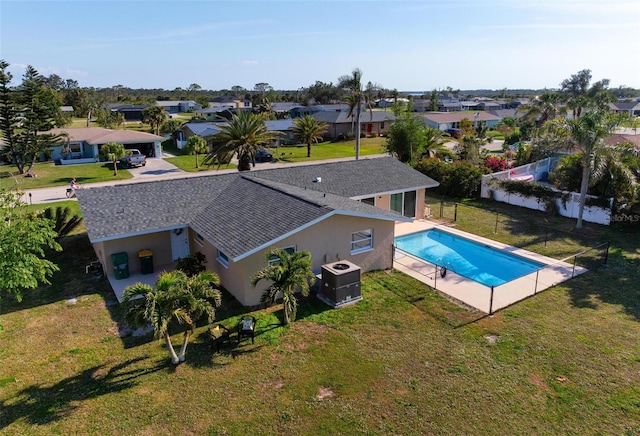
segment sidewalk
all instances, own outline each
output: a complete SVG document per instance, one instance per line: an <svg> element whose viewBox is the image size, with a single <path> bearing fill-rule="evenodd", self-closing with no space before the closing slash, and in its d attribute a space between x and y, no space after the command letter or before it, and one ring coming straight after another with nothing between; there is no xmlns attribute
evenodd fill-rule
<svg viewBox="0 0 640 436"><path fill-rule="evenodd" d="M132 179L94 183L84 185L82 189L87 189L118 184L123 184L142 183L163 180L193 177L199 177L229 173L237 173L238 169L223 169L216 171L188 172L183 171L161 158L149 158L145 167L134 168L128 170L134 175ZM67 185L60 186L27 190L23 196L23 201L29 204L49 203L67 200L77 200L74 198L70 199L66 197L66 193ZM323 160L292 163L280 163L276 162L258 163L253 167L249 173L256 171L267 169L314 165L329 162L336 162L354 160L354 157L342 158ZM361 160L374 158L389 157L385 154L379 154L360 157Z"/></svg>

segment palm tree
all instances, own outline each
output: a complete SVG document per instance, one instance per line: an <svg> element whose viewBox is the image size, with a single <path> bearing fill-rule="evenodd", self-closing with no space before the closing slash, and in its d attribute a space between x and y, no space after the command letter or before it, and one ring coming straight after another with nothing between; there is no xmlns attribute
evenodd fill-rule
<svg viewBox="0 0 640 436"><path fill-rule="evenodd" d="M186 149L189 154L195 154L195 158L196 168L199 168L198 159L198 154L202 154L208 152L209 150L207 143L205 139L197 135L192 135L194 136L189 137L186 144Z"/></svg>
<svg viewBox="0 0 640 436"><path fill-rule="evenodd" d="M523 122L534 122L539 128L547 121L554 119L560 115L562 96L561 94L554 92L546 92L534 100L529 104L520 106L516 112L525 114L519 119Z"/></svg>
<svg viewBox="0 0 640 436"><path fill-rule="evenodd" d="M592 170L594 169L595 157L598 151L606 146L605 139L619 127L625 118L619 114L614 114L609 111L593 107L581 116L570 120L563 120L566 138L570 144L582 151L582 166L583 170L580 188L580 201L576 229L582 229L582 220L585 202Z"/></svg>
<svg viewBox="0 0 640 436"><path fill-rule="evenodd" d="M108 159L112 161L113 165L114 172L114 176L118 175L117 174L117 161L126 155L126 151L123 144L113 142L109 142L101 145L101 153Z"/></svg>
<svg viewBox="0 0 640 436"><path fill-rule="evenodd" d="M342 88L348 93L347 100L349 106L348 117L351 117L355 125L355 146L356 160L358 160L360 155L360 141L361 127L360 123L362 107L365 106L371 111L371 98L376 87L369 81L365 89L362 84L362 73L360 69L355 68L350 75L341 76L338 80L338 88Z"/></svg>
<svg viewBox="0 0 640 436"><path fill-rule="evenodd" d="M127 287L123 294L123 304L127 304L126 321L133 325L144 327L151 323L155 337L164 339L174 365L184 361L189 337L194 330L196 321L202 316L206 314L210 324L215 316L215 308L219 307L221 302L221 293L215 287L219 286L219 278L216 274L209 271L204 271L195 276L189 278L183 271L176 270L171 272L163 272L159 277L154 288L146 284L138 283ZM186 326L183 335L183 342L179 352L175 352L169 333L169 324L174 320Z"/></svg>
<svg viewBox="0 0 640 436"><path fill-rule="evenodd" d="M438 153L443 152L446 148L443 143L444 143L444 132L436 128L426 126L423 131L425 143L424 144L423 154L428 154L429 157L435 157Z"/></svg>
<svg viewBox="0 0 640 436"><path fill-rule="evenodd" d="M282 295L284 314L283 324L286 325L291 321L295 320L297 311L297 300L294 294L295 290L299 288L303 296L308 296L310 287L315 281L315 276L312 271L311 266L312 262L311 255L308 251L295 252L291 254L282 249L275 249L268 252L266 258L270 265L252 276L251 282L254 287L263 279L272 281L271 285L266 289L261 299L261 304L273 304L278 296Z"/></svg>
<svg viewBox="0 0 640 436"><path fill-rule="evenodd" d="M153 131L158 136L160 132L160 128L165 121L167 117L166 111L163 107L159 106L151 106L143 110L142 115L142 121L150 125Z"/></svg>
<svg viewBox="0 0 640 436"><path fill-rule="evenodd" d="M293 131L296 138L301 142L307 144L307 157L311 157L311 144L322 139L324 133L326 133L328 127L327 123L317 119L308 114L304 116L296 119L295 118Z"/></svg>
<svg viewBox="0 0 640 436"><path fill-rule="evenodd" d="M229 161L236 153L238 157L238 171L247 171L251 169L251 163L255 161L255 157L258 150L261 149L263 144L266 144L277 137L276 133L268 131L264 120L259 116L250 112L242 111L237 111L232 117L231 121L226 125L220 127L220 132L215 135L215 139L218 144L203 160L203 164L209 165L216 161L220 163Z"/></svg>

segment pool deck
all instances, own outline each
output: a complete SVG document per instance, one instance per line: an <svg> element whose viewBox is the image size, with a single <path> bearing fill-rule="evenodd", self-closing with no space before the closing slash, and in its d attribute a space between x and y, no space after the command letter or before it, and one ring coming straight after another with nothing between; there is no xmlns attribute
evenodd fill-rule
<svg viewBox="0 0 640 436"><path fill-rule="evenodd" d="M494 287L492 300L491 288L457 274L453 271L448 271L444 278L437 274L434 265L397 250L394 257L394 268L463 303L486 313L491 313L499 309L506 307L589 270L565 262L458 230L429 220L417 220L411 223L397 223L395 229L395 237L430 229L438 228L448 232L482 244L512 253L519 256L539 262L546 265L543 269L516 279L502 285Z"/></svg>

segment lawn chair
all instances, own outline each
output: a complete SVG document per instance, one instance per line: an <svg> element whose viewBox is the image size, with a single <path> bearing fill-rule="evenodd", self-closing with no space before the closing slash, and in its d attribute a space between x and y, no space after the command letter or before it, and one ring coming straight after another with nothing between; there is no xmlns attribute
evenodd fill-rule
<svg viewBox="0 0 640 436"><path fill-rule="evenodd" d="M250 337L254 345L255 329L257 321L255 317L248 315L244 315L239 321L237 325L238 345L243 337Z"/></svg>
<svg viewBox="0 0 640 436"><path fill-rule="evenodd" d="M209 332L212 346L216 346L216 351L219 352L220 350L220 345L226 342L230 344L230 331L226 327L221 324L215 324L209 327Z"/></svg>

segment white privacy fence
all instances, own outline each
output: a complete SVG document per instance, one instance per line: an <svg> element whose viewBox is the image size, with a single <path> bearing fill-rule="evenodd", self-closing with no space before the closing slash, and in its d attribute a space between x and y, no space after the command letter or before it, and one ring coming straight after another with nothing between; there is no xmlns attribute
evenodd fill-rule
<svg viewBox="0 0 640 436"><path fill-rule="evenodd" d="M548 206L545 200L535 197L527 197L519 193L509 192L497 182L506 180L517 181L529 181L534 182L547 179L548 174L557 164L558 158L548 158L543 160L504 171L486 175L482 177L481 198L489 198L512 205L518 206L541 211L546 211ZM577 218L579 211L579 193L559 190L551 187L549 188L559 193L559 198L555 199L556 209L559 215L571 218ZM611 221L611 210L613 199L609 199L609 208L592 205L585 205L583 212L583 220L599 224L609 225ZM593 199L598 198L587 194L587 199Z"/></svg>

